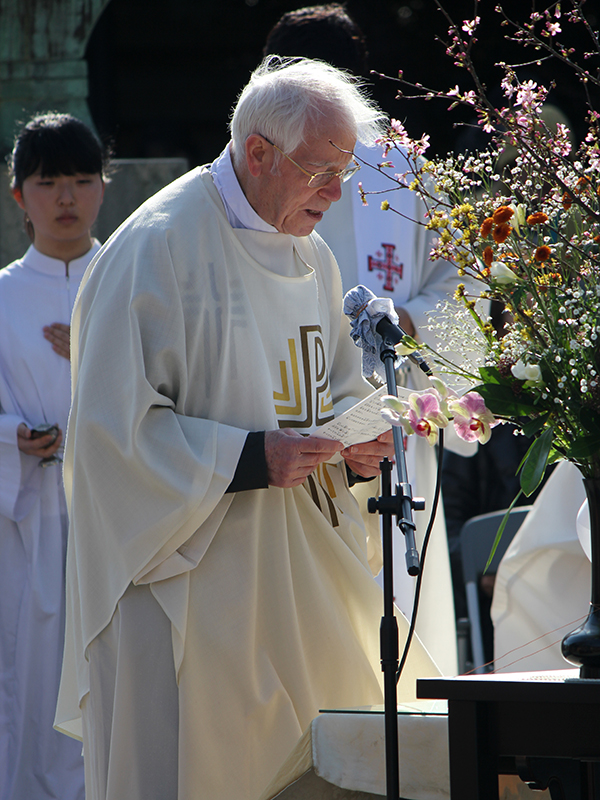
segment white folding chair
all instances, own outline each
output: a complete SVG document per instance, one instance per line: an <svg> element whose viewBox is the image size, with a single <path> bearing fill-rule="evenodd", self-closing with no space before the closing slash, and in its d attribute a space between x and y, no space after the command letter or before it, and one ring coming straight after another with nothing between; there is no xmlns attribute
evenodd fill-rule
<svg viewBox="0 0 600 800"><path fill-rule="evenodd" d="M500 524L506 513L505 509L473 517L465 522L460 533L461 554L470 629L470 635L474 672L483 673L490 670L483 667L485 660L479 602L478 586L479 580L483 573ZM511 511L501 538L488 570L489 574L494 574L504 554L531 507L531 505L514 507Z"/></svg>

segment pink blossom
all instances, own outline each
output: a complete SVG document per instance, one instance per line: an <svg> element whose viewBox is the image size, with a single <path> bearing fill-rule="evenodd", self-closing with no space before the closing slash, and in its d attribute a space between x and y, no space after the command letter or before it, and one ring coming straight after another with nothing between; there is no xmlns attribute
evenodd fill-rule
<svg viewBox="0 0 600 800"><path fill-rule="evenodd" d="M469 392L462 397L449 402L449 410L453 415L455 429L459 437L466 441L471 442L478 441L484 445L491 437L491 429L500 423L487 408L481 395L476 392Z"/></svg>
<svg viewBox="0 0 600 800"><path fill-rule="evenodd" d="M524 111L532 112L540 108L545 99L547 94L547 90L532 80L528 80L519 86L515 101L515 105L521 105Z"/></svg>
<svg viewBox="0 0 600 800"><path fill-rule="evenodd" d="M505 96L510 99L515 92L515 88L512 82L512 76L505 76L501 82L501 86L503 90Z"/></svg>
<svg viewBox="0 0 600 800"><path fill-rule="evenodd" d="M463 20L462 30L472 36L481 20L478 15L475 19L471 20Z"/></svg>
<svg viewBox="0 0 600 800"><path fill-rule="evenodd" d="M590 156L589 165L590 169L594 171L600 170L600 150L596 147L590 152Z"/></svg>
<svg viewBox="0 0 600 800"><path fill-rule="evenodd" d="M554 23L547 23L546 27L550 35L550 36L554 36L561 32L562 30L560 24L561 23L556 22Z"/></svg>
<svg viewBox="0 0 600 800"><path fill-rule="evenodd" d="M490 118L488 113L478 110L479 124L483 129L487 133L492 133L496 130Z"/></svg>
<svg viewBox="0 0 600 800"><path fill-rule="evenodd" d="M569 135L570 133L569 128L565 125L561 123L557 123L557 129L553 144L555 152L564 157L568 156L570 154L572 147Z"/></svg>
<svg viewBox="0 0 600 800"><path fill-rule="evenodd" d="M391 119L390 124L391 129L393 132L391 135L396 142L402 146L407 147L411 144L411 140L404 126L400 121L395 119Z"/></svg>
<svg viewBox="0 0 600 800"><path fill-rule="evenodd" d="M429 142L430 136L427 134L423 134L420 140L410 140L408 145L406 145L409 153L411 156L416 157L422 156L430 146Z"/></svg>
<svg viewBox="0 0 600 800"><path fill-rule="evenodd" d="M458 83L455 87L447 92L447 96L459 96L460 91L459 88Z"/></svg>
<svg viewBox="0 0 600 800"><path fill-rule="evenodd" d="M532 123L532 119L530 115L526 113L518 113L515 117L515 123L521 127L526 128L530 127Z"/></svg>

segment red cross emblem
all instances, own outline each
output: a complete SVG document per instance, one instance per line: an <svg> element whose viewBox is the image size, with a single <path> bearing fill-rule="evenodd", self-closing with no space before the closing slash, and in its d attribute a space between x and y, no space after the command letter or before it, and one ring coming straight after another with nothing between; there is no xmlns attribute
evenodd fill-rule
<svg viewBox="0 0 600 800"><path fill-rule="evenodd" d="M385 252L385 260L383 260L381 252L376 253L381 257L377 258L368 255L368 270L378 272L378 277L384 280L383 290L393 292L394 288L394 281L396 282L402 278L403 270L403 264L398 262L393 255L396 248L395 244L387 244L383 243L381 245ZM394 280L394 275L398 276Z"/></svg>

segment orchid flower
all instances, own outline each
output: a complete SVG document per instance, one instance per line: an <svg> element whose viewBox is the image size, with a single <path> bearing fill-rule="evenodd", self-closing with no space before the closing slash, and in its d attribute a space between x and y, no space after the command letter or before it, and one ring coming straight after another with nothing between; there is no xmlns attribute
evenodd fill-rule
<svg viewBox="0 0 600 800"><path fill-rule="evenodd" d="M434 390L436 391L440 401L440 410L446 417L451 418L451 414L449 410L448 403L451 399L457 398L456 393L449 389L443 381L439 378L434 376L430 376L429 379Z"/></svg>
<svg viewBox="0 0 600 800"><path fill-rule="evenodd" d="M402 427L406 435L412 435L414 431L407 418L408 404L393 395L385 395L380 399L383 406L381 413L382 417L393 426Z"/></svg>
<svg viewBox="0 0 600 800"><path fill-rule="evenodd" d="M449 420L443 413L440 407L442 399L436 390L432 388L420 394L412 393L409 397L407 403L389 395L383 397L382 402L385 407L382 411L383 417L393 425L401 425L408 434L414 433L426 439L430 445L436 444L438 437L438 430L447 426Z"/></svg>
<svg viewBox="0 0 600 800"><path fill-rule="evenodd" d="M454 427L459 437L468 442L478 441L484 445L491 437L491 429L500 423L487 408L483 399L479 393L471 391L460 398L449 401L449 409L453 415Z"/></svg>

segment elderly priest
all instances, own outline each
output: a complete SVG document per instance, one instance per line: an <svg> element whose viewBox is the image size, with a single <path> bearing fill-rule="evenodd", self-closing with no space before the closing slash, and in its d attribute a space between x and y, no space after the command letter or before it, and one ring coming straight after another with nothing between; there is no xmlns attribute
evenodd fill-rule
<svg viewBox="0 0 600 800"><path fill-rule="evenodd" d="M369 543L349 482L378 475L381 458L392 453L389 431L369 442L348 447L318 436L319 427L371 391L360 375L360 359L343 316L340 275L332 254L312 228L340 195L340 185L357 167L350 155L357 139L369 142L377 135L382 116L351 78L329 66L315 61L271 59L257 68L236 104L231 123L232 140L216 162L188 173L145 203L114 234L87 271L73 317L73 405L66 448L65 481L70 510L67 639L57 725L74 735L82 721L87 800L257 800L319 709L381 703L378 633L383 598L368 565L378 543ZM437 674L429 656L417 641L400 687L400 697L413 700L415 675Z"/></svg>

